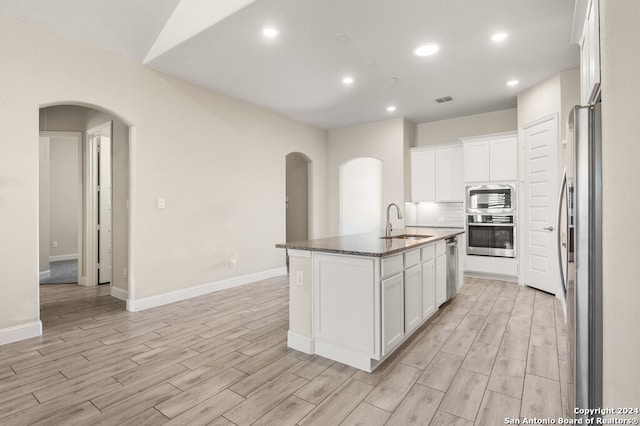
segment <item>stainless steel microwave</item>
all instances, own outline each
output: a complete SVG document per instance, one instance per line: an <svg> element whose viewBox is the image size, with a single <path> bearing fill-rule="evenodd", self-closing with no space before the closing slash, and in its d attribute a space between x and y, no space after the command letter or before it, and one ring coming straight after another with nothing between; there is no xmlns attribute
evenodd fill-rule
<svg viewBox="0 0 640 426"><path fill-rule="evenodd" d="M514 185L506 184L504 185L479 185L466 187L466 207L467 213L476 214L516 214L516 197Z"/></svg>

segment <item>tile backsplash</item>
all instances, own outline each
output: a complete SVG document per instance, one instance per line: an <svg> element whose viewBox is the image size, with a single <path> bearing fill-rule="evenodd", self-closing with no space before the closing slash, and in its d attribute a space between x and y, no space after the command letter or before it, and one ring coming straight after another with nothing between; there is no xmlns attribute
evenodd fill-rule
<svg viewBox="0 0 640 426"><path fill-rule="evenodd" d="M447 227L445 226L459 227L464 226L464 214L463 203L439 203L435 202L421 203L411 203L407 202L405 205L406 220L405 221L406 226L432 226Z"/></svg>

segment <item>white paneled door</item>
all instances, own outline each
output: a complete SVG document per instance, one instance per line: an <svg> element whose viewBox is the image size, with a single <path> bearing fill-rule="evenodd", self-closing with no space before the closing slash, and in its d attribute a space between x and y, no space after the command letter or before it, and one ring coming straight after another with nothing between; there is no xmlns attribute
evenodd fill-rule
<svg viewBox="0 0 640 426"><path fill-rule="evenodd" d="M555 114L522 127L522 153L523 179L520 186L522 203L521 220L521 255L520 265L524 284L554 294L559 290L557 250L555 245L557 232L555 228L557 204L558 182L558 118Z"/></svg>

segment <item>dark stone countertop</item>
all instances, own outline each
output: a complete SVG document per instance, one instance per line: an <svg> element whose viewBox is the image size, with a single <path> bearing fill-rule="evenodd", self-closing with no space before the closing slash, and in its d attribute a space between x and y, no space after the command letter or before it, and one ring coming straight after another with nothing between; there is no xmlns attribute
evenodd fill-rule
<svg viewBox="0 0 640 426"><path fill-rule="evenodd" d="M463 228L449 228L407 227L403 229L395 230L392 235L421 235L425 238L413 239L384 239L380 238L382 234L367 233L333 237L302 241L276 244L277 248L313 251L361 256L383 257L434 243L441 240L461 234L465 232Z"/></svg>

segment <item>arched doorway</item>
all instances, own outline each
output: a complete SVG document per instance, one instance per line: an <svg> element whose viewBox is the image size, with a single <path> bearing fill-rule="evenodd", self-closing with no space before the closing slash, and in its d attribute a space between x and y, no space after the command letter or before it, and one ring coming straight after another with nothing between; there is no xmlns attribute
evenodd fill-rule
<svg viewBox="0 0 640 426"><path fill-rule="evenodd" d="M41 140L40 175L41 222L39 226L40 246L40 270L45 265L51 265L61 258L76 263L75 279L70 280L68 274L60 282L71 281L80 285L95 286L106 283L102 292L126 301L130 293L129 284L129 201L130 197L129 172L129 125L116 115L100 108L78 104L43 105L39 112L39 125ZM76 149L71 151L69 142L65 151L71 152L61 161L60 147L67 134L78 135ZM61 164L70 165L77 180L59 180ZM59 205L60 198L52 191L54 186L57 194L67 193L67 205ZM49 154L43 154L43 138ZM42 164L49 159L49 170ZM43 203L48 198L49 212ZM48 229L42 222L48 221Z"/></svg>
<svg viewBox="0 0 640 426"><path fill-rule="evenodd" d="M382 229L382 184L383 162L377 159L366 157L361 157L347 161L340 166L340 234L344 235L361 233L378 232Z"/></svg>

